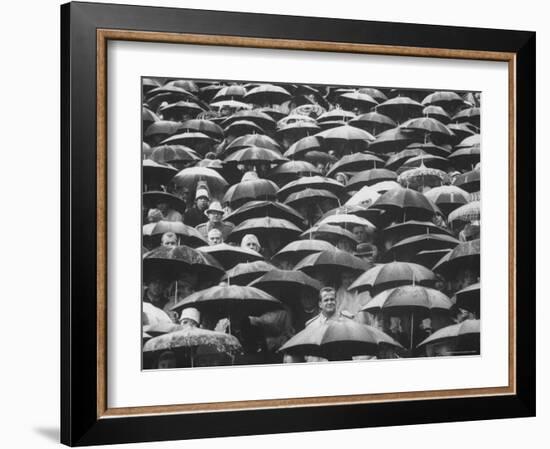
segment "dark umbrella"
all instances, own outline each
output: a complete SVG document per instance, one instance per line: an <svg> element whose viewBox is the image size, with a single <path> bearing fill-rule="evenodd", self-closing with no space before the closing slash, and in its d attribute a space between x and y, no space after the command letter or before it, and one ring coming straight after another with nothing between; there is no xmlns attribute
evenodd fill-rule
<svg viewBox="0 0 550 449"><path fill-rule="evenodd" d="M459 175L454 179L453 184L470 193L480 191L480 171L476 169L473 170Z"/></svg>
<svg viewBox="0 0 550 449"><path fill-rule="evenodd" d="M340 95L340 101L344 107L348 107L352 108L356 107L365 110L369 110L373 107L379 103L373 97L368 94L363 92L354 91L352 92L347 92Z"/></svg>
<svg viewBox="0 0 550 449"><path fill-rule="evenodd" d="M397 127L382 132L375 136L375 140L369 144L369 150L379 154L395 152L399 152L419 138L415 136L414 130L403 129L399 127Z"/></svg>
<svg viewBox="0 0 550 449"><path fill-rule="evenodd" d="M284 241L288 242L290 240L296 237L302 232L301 229L289 221L284 219L266 217L261 218L252 218L244 221L234 228L228 238L228 241L239 242L247 234L253 234L261 240L266 242L276 234L278 236Z"/></svg>
<svg viewBox="0 0 550 449"><path fill-rule="evenodd" d="M425 346L429 344L448 342L452 344L451 355L471 355L480 354L480 320L464 320L466 321L440 329L421 342L417 347Z"/></svg>
<svg viewBox="0 0 550 449"><path fill-rule="evenodd" d="M356 191L360 190L364 186L371 186L379 182L386 181L394 181L397 179L397 175L395 172L382 168L372 169L363 171L356 174L349 180L345 187L346 191Z"/></svg>
<svg viewBox="0 0 550 449"><path fill-rule="evenodd" d="M226 192L222 201L224 203L229 203L232 208L237 208L253 200L275 200L277 195L278 187L274 182L264 179L253 179L251 180L245 181L232 185Z"/></svg>
<svg viewBox="0 0 550 449"><path fill-rule="evenodd" d="M372 207L384 210L389 216L402 218L404 221L412 219L424 220L432 218L434 214L438 212L435 206L422 194L414 190L406 188L399 188L390 190L380 196L373 205Z"/></svg>
<svg viewBox="0 0 550 449"><path fill-rule="evenodd" d="M164 279L173 280L178 279L179 276L188 272L195 274L202 281L218 280L223 274L223 269L214 258L187 246L181 245L182 246L164 247L158 247L147 253L143 257L143 271L144 279L154 276L159 276Z"/></svg>
<svg viewBox="0 0 550 449"><path fill-rule="evenodd" d="M196 229L186 225L181 222L171 221L158 221L160 222L150 223L143 226L143 236L154 237L156 236L157 244L160 244L160 236L167 232L174 232L178 237L178 244L181 244L195 248L206 245L207 242L202 235Z"/></svg>
<svg viewBox="0 0 550 449"><path fill-rule="evenodd" d="M244 101L260 105L267 105L280 104L290 99L291 95L287 90L281 87L270 84L261 84L261 85L250 90L244 97Z"/></svg>
<svg viewBox="0 0 550 449"><path fill-rule="evenodd" d="M261 134L250 134L242 136L236 138L225 148L224 152L224 156L231 154L241 149L249 147L259 147L280 152L280 146L275 140L268 136Z"/></svg>
<svg viewBox="0 0 550 449"><path fill-rule="evenodd" d="M226 135L239 136L247 135L256 133L259 134L264 134L264 129L253 122L248 120L238 120L232 122L224 128L224 132Z"/></svg>
<svg viewBox="0 0 550 449"><path fill-rule="evenodd" d="M413 117L420 117L422 114L423 105L408 97L404 96L399 96L388 100L380 104L376 107L376 111L386 115L399 122L401 122L405 119Z"/></svg>
<svg viewBox="0 0 550 449"><path fill-rule="evenodd" d="M340 153L361 151L367 148L370 142L374 141L376 139L369 133L359 128L346 124L341 126L335 127L318 133L317 136L323 138L323 147L337 151Z"/></svg>
<svg viewBox="0 0 550 449"><path fill-rule="evenodd" d="M155 88L160 87L160 83L157 79L153 78L142 78L142 87L143 93L144 95L151 90Z"/></svg>
<svg viewBox="0 0 550 449"><path fill-rule="evenodd" d="M377 112L368 112L370 113L363 114L349 121L350 125L364 130L375 136L380 133L389 129L395 128L398 125L391 118L385 115L381 114Z"/></svg>
<svg viewBox="0 0 550 449"><path fill-rule="evenodd" d="M365 264L363 260L347 252L338 249L334 249L312 254L299 261L293 270L300 270L305 272L311 276L318 274L326 274L330 276L334 276L344 271L351 271L359 274L365 270Z"/></svg>
<svg viewBox="0 0 550 449"><path fill-rule="evenodd" d="M303 177L295 181L290 182L281 188L278 193L279 198L284 200L291 194L308 188L328 191L339 197L344 193L344 186L333 179L320 176L312 176L308 177Z"/></svg>
<svg viewBox="0 0 550 449"><path fill-rule="evenodd" d="M302 158L309 152L321 149L321 145L322 139L317 136L309 136L303 138L292 144L284 154L285 157L292 159L298 159Z"/></svg>
<svg viewBox="0 0 550 449"><path fill-rule="evenodd" d="M384 166L384 161L379 157L374 155L361 153L355 153L355 154L343 156L340 160L333 165L327 174L330 177L339 172L358 172Z"/></svg>
<svg viewBox="0 0 550 449"><path fill-rule="evenodd" d="M455 293L456 303L456 307L464 309L475 314L477 318L480 318L480 284L481 283L477 282Z"/></svg>
<svg viewBox="0 0 550 449"><path fill-rule="evenodd" d="M155 144L158 140L158 139L162 140L177 133L180 123L176 121L159 120L154 122L148 126L145 130L144 135L144 140L149 143Z"/></svg>
<svg viewBox="0 0 550 449"><path fill-rule="evenodd" d="M161 144L179 144L187 146L194 149L196 151L200 150L204 153L203 146L207 144L211 145L214 143L214 139L207 135L201 132L185 132L183 133L175 134L162 141Z"/></svg>
<svg viewBox="0 0 550 449"><path fill-rule="evenodd" d="M433 286L437 277L432 271L421 265L407 262L392 262L390 263L377 265L367 271L354 281L349 288L350 291L362 292L369 289L373 295L384 290L391 288L414 283L427 286Z"/></svg>
<svg viewBox="0 0 550 449"><path fill-rule="evenodd" d="M156 162L169 164L183 162L195 162L200 160L200 158L194 150L183 145L162 145L153 148L150 158Z"/></svg>
<svg viewBox="0 0 550 449"><path fill-rule="evenodd" d="M278 151L268 149L260 147L251 146L236 151L225 158L224 162L238 164L261 164L266 163L270 164L277 163L281 163L286 161Z"/></svg>
<svg viewBox="0 0 550 449"><path fill-rule="evenodd" d="M146 129L153 123L161 120L154 112L147 108L147 107L143 106L142 109L142 115L143 129Z"/></svg>
<svg viewBox="0 0 550 449"><path fill-rule="evenodd" d="M388 99L386 95L380 90L372 87L364 87L358 89L358 92L368 94L378 102L383 102L387 100Z"/></svg>
<svg viewBox="0 0 550 449"><path fill-rule="evenodd" d="M240 263L252 262L256 261L263 260L263 256L255 251L238 246L229 245L224 243L208 246L204 246L196 249L201 253L210 255L212 257L226 270L230 269Z"/></svg>
<svg viewBox="0 0 550 449"><path fill-rule="evenodd" d="M182 213L185 211L186 206L184 201L176 196L163 191L147 191L142 194L143 202L144 206L148 208L155 208L157 204L162 203L167 203L171 209L174 209Z"/></svg>
<svg viewBox="0 0 550 449"><path fill-rule="evenodd" d="M455 143L460 141L475 134L475 131L470 128L467 123L449 123L448 127L455 135Z"/></svg>
<svg viewBox="0 0 550 449"><path fill-rule="evenodd" d="M425 151L419 148L407 148L395 154L388 158L385 164L385 167L390 170L395 170L402 166L408 160L414 157L427 154Z"/></svg>
<svg viewBox="0 0 550 449"><path fill-rule="evenodd" d="M303 239L316 239L328 241L333 244L337 244L341 240L347 241L354 249L358 243L357 239L354 234L340 226L325 224L319 224L303 232L299 237Z"/></svg>
<svg viewBox="0 0 550 449"><path fill-rule="evenodd" d="M165 105L161 105L158 111L161 114L166 118L180 119L184 115L189 115L194 117L205 110L198 104L194 102L181 100L174 103L169 104Z"/></svg>
<svg viewBox="0 0 550 449"><path fill-rule="evenodd" d="M246 286L228 285L226 286L216 286L193 293L173 306L172 310L179 311L188 307L194 307L203 312L216 314L227 317L239 317L248 315L257 316L269 311L282 308L282 303L278 300L267 293L254 287Z"/></svg>
<svg viewBox="0 0 550 449"><path fill-rule="evenodd" d="M312 176L321 174L319 170L312 164L306 161L292 160L279 165L270 171L268 177L280 185L286 184L292 181L296 180L302 176Z"/></svg>
<svg viewBox="0 0 550 449"><path fill-rule="evenodd" d="M419 118L410 119L401 125L402 128L413 130L422 134L426 140L435 135L435 136L446 141L452 141L454 134L448 127L436 119L429 117L421 117Z"/></svg>
<svg viewBox="0 0 550 449"><path fill-rule="evenodd" d="M339 200L337 196L330 192L326 190L306 188L305 189L292 193L285 199L284 204L296 208L303 207L307 207L310 205L317 204L317 202L331 200L332 202L331 207L335 207L339 205Z"/></svg>
<svg viewBox="0 0 550 449"><path fill-rule="evenodd" d="M331 319L320 325L310 325L293 337L282 346L278 351L294 355L304 356L308 355L321 357L331 360L350 360L353 356L364 355L379 355L380 345L389 345L400 349L401 345L383 332L371 326L359 323L347 318Z"/></svg>
<svg viewBox="0 0 550 449"><path fill-rule="evenodd" d="M442 123L447 125L451 121L451 117L449 115L442 107L434 105L429 105L424 108L422 112L427 117L431 117L436 119Z"/></svg>
<svg viewBox="0 0 550 449"><path fill-rule="evenodd" d="M423 165L427 168L433 168L441 170L446 170L449 165L449 160L444 157L427 154L423 154L416 156L414 156L407 160L404 165L403 164L397 172L399 173L411 168L419 167Z"/></svg>
<svg viewBox="0 0 550 449"><path fill-rule="evenodd" d="M143 184L146 186L154 186L167 185L174 177L177 173L177 170L170 165L156 162L150 159L146 159L142 161L142 168Z"/></svg>
<svg viewBox="0 0 550 449"><path fill-rule="evenodd" d="M386 259L392 257L398 260L411 260L419 251L426 250L434 250L450 248L454 248L460 243L459 240L449 235L429 233L425 234L408 237L394 244L386 253Z"/></svg>
<svg viewBox="0 0 550 449"><path fill-rule="evenodd" d="M276 121L272 117L265 113L258 110L242 110L233 114L224 121L224 127L237 121L248 121L254 123L261 128L269 131L273 131L276 126Z"/></svg>
<svg viewBox="0 0 550 449"><path fill-rule="evenodd" d="M457 273L462 268L466 267L474 269L479 273L480 255L480 239L464 242L458 245L450 252L441 259L433 268L434 271L444 274Z"/></svg>
<svg viewBox="0 0 550 449"><path fill-rule="evenodd" d="M435 156L443 157L447 157L451 154L450 145L440 146L442 145L437 145L432 142L424 142L422 143L414 142L407 145L406 150L421 150L428 154Z"/></svg>
<svg viewBox="0 0 550 449"><path fill-rule="evenodd" d="M309 240L299 240L289 243L273 256L273 261L278 262L286 261L291 263L293 266L305 257L314 253L319 253L323 251L333 251L337 249L327 241L321 240L307 239Z"/></svg>
<svg viewBox="0 0 550 449"><path fill-rule="evenodd" d="M180 127L178 131L191 132L199 132L204 134L215 139L222 139L224 135L223 129L217 124L209 120L201 119L192 119L183 122Z"/></svg>
<svg viewBox="0 0 550 449"><path fill-rule="evenodd" d="M222 279L222 281L226 281L230 285L240 285L242 286L247 285L261 277L266 273L275 269L275 267L271 264L262 260L257 261L240 263L228 270Z"/></svg>
<svg viewBox="0 0 550 449"><path fill-rule="evenodd" d="M304 225L305 218L291 207L281 203L270 201L250 201L225 217L224 220L231 222L238 225L244 221L253 218L257 218L268 217L284 219L289 221L299 227Z"/></svg>
<svg viewBox="0 0 550 449"><path fill-rule="evenodd" d="M423 99L422 104L425 105L434 105L439 106L443 108L448 112L453 112L460 106L464 105L464 100L457 93L450 91L438 91L428 95Z"/></svg>
<svg viewBox="0 0 550 449"><path fill-rule="evenodd" d="M438 234L451 235L450 231L437 225L430 221L424 221L411 220L401 223L396 223L386 227L383 231L384 239L392 241L398 241L410 237L428 233L433 234Z"/></svg>
<svg viewBox="0 0 550 449"><path fill-rule="evenodd" d="M192 167L179 171L173 180L176 186L187 188L192 191L196 190L197 184L201 181L205 181L210 189L211 193L219 195L224 191L228 184L226 180L222 176L212 169L204 167Z"/></svg>
<svg viewBox="0 0 550 449"><path fill-rule="evenodd" d="M250 286L258 288L270 294L281 301L290 305L294 305L302 297L307 294L317 295L322 286L320 282L300 271L274 269L269 271L262 276L251 283Z"/></svg>
<svg viewBox="0 0 550 449"><path fill-rule="evenodd" d="M445 186L436 187L426 192L425 196L431 201L438 206L445 215L449 215L454 210L468 202L468 192L456 186L445 185Z"/></svg>
<svg viewBox="0 0 550 449"><path fill-rule="evenodd" d="M473 168L476 164L480 162L480 150L479 146L474 146L469 148L463 148L459 149L452 153L449 157L450 162L457 167L462 168Z"/></svg>
<svg viewBox="0 0 550 449"><path fill-rule="evenodd" d="M212 101L233 100L239 100L243 98L246 94L246 89L241 85L235 84L230 85L222 87L217 91L212 100Z"/></svg>

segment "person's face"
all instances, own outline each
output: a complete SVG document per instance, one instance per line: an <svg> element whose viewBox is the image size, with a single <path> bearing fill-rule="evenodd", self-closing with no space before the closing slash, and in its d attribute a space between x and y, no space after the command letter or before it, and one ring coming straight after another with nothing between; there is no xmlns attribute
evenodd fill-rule
<svg viewBox="0 0 550 449"><path fill-rule="evenodd" d="M334 291L326 291L322 293L321 298L319 302L319 307L322 313L326 316L331 316L335 313L336 309L336 297Z"/></svg>
<svg viewBox="0 0 550 449"><path fill-rule="evenodd" d="M345 184L345 180L346 181L344 176L340 174L336 176L336 181L340 182L341 184Z"/></svg>
<svg viewBox="0 0 550 449"><path fill-rule="evenodd" d="M221 212L210 212L209 214L208 212L209 221L212 223L217 223L221 222L223 216Z"/></svg>
<svg viewBox="0 0 550 449"><path fill-rule="evenodd" d="M176 236L166 236L162 238L162 246L168 247L177 246L177 240Z"/></svg>
<svg viewBox="0 0 550 449"><path fill-rule="evenodd" d="M156 207L159 210L163 213L165 213L168 209L168 203L164 202L159 202Z"/></svg>
<svg viewBox="0 0 550 449"><path fill-rule="evenodd" d="M366 236L367 236L365 228L362 226L357 226L353 227L352 232L358 241L358 242L362 243L366 241Z"/></svg>
<svg viewBox="0 0 550 449"><path fill-rule="evenodd" d="M218 232L219 233L214 233L214 232L210 234L209 235L208 237L209 245L214 245L221 244L222 242L222 234Z"/></svg>
<svg viewBox="0 0 550 449"><path fill-rule="evenodd" d="M202 211L206 210L209 204L209 200L205 197L201 197L196 200L197 208Z"/></svg>
<svg viewBox="0 0 550 449"><path fill-rule="evenodd" d="M188 202L190 198L190 193L189 189L184 188L181 192L181 196L184 201L184 202L188 203Z"/></svg>
<svg viewBox="0 0 550 449"><path fill-rule="evenodd" d="M163 290L163 285L161 281L157 279L158 280L153 280L149 282L148 286L148 291L153 295L157 296L161 294Z"/></svg>
<svg viewBox="0 0 550 449"><path fill-rule="evenodd" d="M256 252L258 252L260 251L260 247L256 242L252 241L248 241L245 245L247 248Z"/></svg>
<svg viewBox="0 0 550 449"><path fill-rule="evenodd" d="M198 325L195 320L189 318L185 318L179 323L183 326L196 327L194 328L198 327Z"/></svg>

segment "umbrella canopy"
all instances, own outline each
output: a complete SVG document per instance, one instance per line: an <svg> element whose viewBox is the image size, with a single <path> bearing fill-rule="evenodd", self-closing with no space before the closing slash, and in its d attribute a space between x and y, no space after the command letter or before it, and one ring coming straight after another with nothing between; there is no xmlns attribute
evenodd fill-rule
<svg viewBox="0 0 550 449"><path fill-rule="evenodd" d="M273 256L272 260L277 263L277 262L286 261L290 262L293 266L305 257L314 253L318 253L324 251L332 251L336 250L336 247L326 241L322 240L309 239L307 240L300 240L294 241L288 244L280 250Z"/></svg>
<svg viewBox="0 0 550 449"><path fill-rule="evenodd" d="M347 230L351 230L356 226L361 226L370 231L375 231L376 227L369 221L356 215L342 213L344 214L332 214L325 217L321 219L318 223L320 225L326 224L331 225L336 225L341 227Z"/></svg>
<svg viewBox="0 0 550 449"><path fill-rule="evenodd" d="M371 326L358 323L350 319L342 317L328 320L320 325L310 325L286 342L278 351L294 355L310 355L322 357L331 360L350 360L353 356L364 355L378 355L380 345L388 345L398 348L402 346L383 332Z"/></svg>
<svg viewBox="0 0 550 449"><path fill-rule="evenodd" d="M480 291L481 287L479 281L455 293L456 305L459 308L461 308L473 313L479 318L480 316Z"/></svg>
<svg viewBox="0 0 550 449"><path fill-rule="evenodd" d="M438 234L451 235L450 231L437 225L430 221L409 220L405 222L392 224L383 230L384 239L391 241L399 241L408 237L417 236L423 234Z"/></svg>
<svg viewBox="0 0 550 449"><path fill-rule="evenodd" d="M423 112L424 116L434 118L444 124L448 124L451 120L451 118L449 115L442 107L433 105L429 105L424 108L422 112Z"/></svg>
<svg viewBox="0 0 550 449"><path fill-rule="evenodd" d="M396 122L389 117L378 112L368 112L370 113L363 114L349 121L350 125L364 130L368 132L373 135L376 135L380 133L389 129L395 128L397 126Z"/></svg>
<svg viewBox="0 0 550 449"><path fill-rule="evenodd" d="M167 203L169 206L171 208L181 212L185 211L185 205L184 201L174 195L168 193L163 191L147 191L142 194L143 201L143 205L148 208L154 208L160 203Z"/></svg>
<svg viewBox="0 0 550 449"><path fill-rule="evenodd" d="M163 120L159 120L152 123L145 129L144 136L145 140L149 142L153 137L157 136L162 139L164 139L171 135L176 134L180 126L180 122L174 121Z"/></svg>
<svg viewBox="0 0 550 449"><path fill-rule="evenodd" d="M191 272L198 276L201 281L217 280L221 278L224 270L220 264L213 258L209 255L184 245L179 246L165 247L158 247L146 253L143 257L143 275L144 279L158 277L169 280L173 280L178 279L184 273Z"/></svg>
<svg viewBox="0 0 550 449"><path fill-rule="evenodd" d="M435 273L423 266L415 263L403 262L392 262L389 263L377 265L367 271L354 281L349 288L350 291L355 291L360 292L370 290L373 295L387 289L403 285L414 283L427 286L433 286L436 279Z"/></svg>
<svg viewBox="0 0 550 449"><path fill-rule="evenodd" d="M480 320L465 320L463 322L440 329L421 342L418 346L425 346L431 344L442 343L447 342L451 344L451 355L474 355L480 353Z"/></svg>
<svg viewBox="0 0 550 449"><path fill-rule="evenodd" d="M216 286L193 293L170 308L178 312L187 307L194 307L203 312L217 314L223 316L241 316L246 315L257 316L269 311L282 308L282 302L267 293L255 287L247 286L227 285L229 286Z"/></svg>
<svg viewBox="0 0 550 449"><path fill-rule="evenodd" d="M458 175L454 180L453 184L470 193L480 191L480 170L473 170L468 172Z"/></svg>
<svg viewBox="0 0 550 449"><path fill-rule="evenodd" d="M228 185L227 181L218 173L214 170L206 167L192 167L181 170L174 176L173 181L177 187L183 188L184 187L192 191L196 191L197 185L200 181L205 181L212 194L221 195Z"/></svg>
<svg viewBox="0 0 550 449"><path fill-rule="evenodd" d="M449 253L453 249L447 248L443 249L433 250L424 250L417 253L412 259L413 262L422 265L427 268L431 269L442 257Z"/></svg>
<svg viewBox="0 0 550 449"><path fill-rule="evenodd" d="M255 123L251 121L247 120L237 120L232 122L224 128L224 133L229 136L240 136L257 133L264 134L264 129Z"/></svg>
<svg viewBox="0 0 550 449"><path fill-rule="evenodd" d="M227 163L244 164L252 164L252 165L264 163L281 163L287 160L277 151L255 146L251 146L239 150L227 156L224 161Z"/></svg>
<svg viewBox="0 0 550 449"><path fill-rule="evenodd" d="M323 138L323 147L332 149L341 153L360 151L367 148L369 143L375 140L374 136L364 130L346 124L341 126L335 127L318 133L317 136Z"/></svg>
<svg viewBox="0 0 550 449"><path fill-rule="evenodd" d="M283 241L297 237L302 232L301 229L289 221L284 219L268 217L263 217L261 218L253 218L245 220L233 229L228 238L228 241L236 242L240 242L243 236L247 234L252 234L261 239L265 238L269 239L275 232Z"/></svg>
<svg viewBox="0 0 550 449"><path fill-rule="evenodd" d="M378 89L370 87L364 87L358 89L358 92L368 94L378 102L383 102L387 100L388 99L386 95L383 92Z"/></svg>
<svg viewBox="0 0 550 449"><path fill-rule="evenodd" d="M232 123L239 121L246 121L251 122L255 124L261 128L269 131L273 131L276 126L276 121L269 115L261 111L257 110L242 110L233 114L224 121L224 127Z"/></svg>
<svg viewBox="0 0 550 449"><path fill-rule="evenodd" d="M469 223L467 222L479 221L481 217L480 205L480 201L473 201L463 205L455 209L449 214L448 219L450 223L457 222L456 221Z"/></svg>
<svg viewBox="0 0 550 449"><path fill-rule="evenodd" d="M472 169L476 164L480 162L480 150L479 146L473 146L475 147L463 148L457 150L449 156L449 161L454 165L460 168L468 168Z"/></svg>
<svg viewBox="0 0 550 449"><path fill-rule="evenodd" d="M435 289L416 285L406 285L383 291L375 296L364 306L362 310L371 312L375 312L378 310L400 312L419 312L422 314L428 314L430 310L437 309L444 310L448 310L452 308L454 304L452 300L443 293Z"/></svg>
<svg viewBox="0 0 550 449"><path fill-rule="evenodd" d="M246 90L244 86L236 84L231 85L222 87L217 91L212 100L213 102L225 100L239 100L243 98L246 94Z"/></svg>
<svg viewBox="0 0 550 449"><path fill-rule="evenodd" d="M370 143L369 150L379 154L395 152L399 152L413 142L418 139L415 135L415 131L413 130L397 127L382 132L377 135L374 141Z"/></svg>
<svg viewBox="0 0 550 449"><path fill-rule="evenodd" d="M303 232L299 237L303 239L318 239L327 241L336 245L341 239L347 242L354 248L359 243L354 234L340 226L337 226L324 223L315 226Z"/></svg>
<svg viewBox="0 0 550 449"><path fill-rule="evenodd" d="M470 137L477 132L471 129L469 124L465 123L451 123L447 125L450 130L455 134L455 143L459 142L466 138Z"/></svg>
<svg viewBox="0 0 550 449"><path fill-rule="evenodd" d="M399 260L411 260L419 251L426 250L433 250L451 248L456 247L460 242L459 240L449 235L427 233L406 238L394 244L386 254L386 259L393 257Z"/></svg>
<svg viewBox="0 0 550 449"><path fill-rule="evenodd" d="M185 132L183 133L175 134L163 140L160 144L179 144L187 146L195 150L195 151L199 151L204 144L211 144L215 141L211 137L201 132Z"/></svg>
<svg viewBox="0 0 550 449"><path fill-rule="evenodd" d="M466 138L456 145L456 149L467 148L476 147L480 147L481 143L481 134L477 133Z"/></svg>
<svg viewBox="0 0 550 449"><path fill-rule="evenodd" d="M272 269L251 283L250 286L258 288L270 294L281 301L285 303L293 304L300 300L305 294L317 295L322 286L320 282L312 278L301 271L289 270Z"/></svg>
<svg viewBox="0 0 550 449"><path fill-rule="evenodd" d="M296 160L290 160L292 161L285 162L272 169L268 176L271 179L280 185L286 184L292 181L296 180L302 176L308 176L321 175L321 172L312 164L306 161Z"/></svg>
<svg viewBox="0 0 550 449"><path fill-rule="evenodd" d="M244 97L244 101L260 105L267 105L280 104L290 99L291 95L287 90L282 87L270 84L262 84L247 92Z"/></svg>
<svg viewBox="0 0 550 449"><path fill-rule="evenodd" d="M280 199L285 199L292 193L307 189L307 188L323 190L326 190L334 194L335 196L340 197L344 192L344 186L335 180L330 178L319 176L310 176L308 177L303 177L295 181L290 182L281 188L278 193Z"/></svg>
<svg viewBox="0 0 550 449"><path fill-rule="evenodd" d="M205 110L199 104L189 101L181 100L174 103L169 104L165 105L161 105L157 112L165 118L180 119L185 115L194 117Z"/></svg>
<svg viewBox="0 0 550 449"><path fill-rule="evenodd" d="M252 109L252 105L241 101L233 100L221 100L214 102L210 103L210 107L214 109L221 110L225 108L230 110L235 111L243 109Z"/></svg>
<svg viewBox="0 0 550 449"><path fill-rule="evenodd" d="M448 159L444 157L427 154L420 154L420 155L411 157L400 167L399 172L402 172L408 169L416 167L424 166L428 168L433 168L442 170L446 170L449 165Z"/></svg>
<svg viewBox="0 0 550 449"><path fill-rule="evenodd" d="M407 161L413 157L427 154L425 151L419 148L408 148L395 154L388 158L385 164L385 167L390 170L395 170L402 166Z"/></svg>
<svg viewBox="0 0 550 449"><path fill-rule="evenodd" d="M433 188L425 193L426 198L433 202L444 214L449 215L452 211L468 202L468 192L456 186L448 185Z"/></svg>
<svg viewBox="0 0 550 449"><path fill-rule="evenodd" d="M168 314L161 309L155 306L148 302L142 302L142 325L150 325L148 326L157 325L171 326L174 324L172 320Z"/></svg>
<svg viewBox="0 0 550 449"><path fill-rule="evenodd" d="M263 256L255 251L238 246L229 245L224 243L213 245L200 247L196 250L204 254L207 254L214 258L225 270L232 268L237 265L237 264L262 260Z"/></svg>
<svg viewBox="0 0 550 449"><path fill-rule="evenodd" d="M390 99L380 104L376 107L376 111L388 116L398 122L401 122L408 118L422 116L423 105L408 97L404 96L399 96Z"/></svg>
<svg viewBox="0 0 550 449"><path fill-rule="evenodd" d="M463 109L456 114L452 117L452 121L458 123L462 123L467 122L472 124L479 128L480 126L480 107L473 107L471 108Z"/></svg>
<svg viewBox="0 0 550 449"><path fill-rule="evenodd" d="M278 189L277 185L273 182L265 179L253 179L251 180L245 181L232 185L225 194L222 201L224 203L229 203L232 208L237 208L252 200L275 200Z"/></svg>
<svg viewBox="0 0 550 449"><path fill-rule="evenodd" d="M305 188L305 189L292 193L288 196L284 202L286 205L297 208L298 207L309 206L307 205L314 204L321 200L332 200L332 207L336 207L339 203L339 200L337 196L327 190L315 189L309 188Z"/></svg>
<svg viewBox="0 0 550 449"><path fill-rule="evenodd" d="M183 145L162 145L153 148L150 157L153 161L163 164L168 164L180 162L196 162L200 160L200 158L196 152L190 148L186 147Z"/></svg>
<svg viewBox="0 0 550 449"><path fill-rule="evenodd" d="M338 121L347 122L355 118L356 114L350 111L345 110L340 108L336 108L331 110L320 115L317 120L320 123L325 122Z"/></svg>
<svg viewBox="0 0 550 449"><path fill-rule="evenodd" d="M143 181L144 185L167 185L173 178L177 174L177 170L171 166L167 164L161 163L156 162L150 159L146 159L142 161L142 171Z"/></svg>
<svg viewBox="0 0 550 449"><path fill-rule="evenodd" d="M222 279L222 281L226 281L230 285L240 285L242 286L247 285L259 278L268 272L276 268L271 264L262 260L257 260L259 261L251 262L239 263L229 270L226 273Z"/></svg>
<svg viewBox="0 0 550 449"><path fill-rule="evenodd" d="M178 237L178 243L195 248L208 244L201 234L196 229L186 225L181 222L171 221L160 221L155 223L150 223L143 226L143 236L153 237L157 236L158 243L160 244L160 236L167 232L174 232Z"/></svg>
<svg viewBox="0 0 550 449"><path fill-rule="evenodd" d="M447 177L444 171L433 168L426 167L422 162L419 167L408 169L402 172L397 179L399 183L405 187L410 188L436 187L441 186L443 182Z"/></svg>
<svg viewBox="0 0 550 449"><path fill-rule="evenodd" d="M322 149L321 148L322 142L322 138L318 136L306 136L292 144L284 154L284 156L290 159L300 159L304 157L308 152Z"/></svg>
<svg viewBox="0 0 550 449"><path fill-rule="evenodd" d="M181 124L178 131L189 132L198 132L206 135L214 139L220 140L223 139L224 135L223 129L217 124L209 120L203 119L190 119L192 120L187 120L182 123Z"/></svg>
<svg viewBox="0 0 550 449"><path fill-rule="evenodd" d="M435 206L422 194L414 190L407 188L398 188L389 190L381 195L372 207L384 210L389 215L393 217L399 217L404 219L415 219L422 220L431 219L436 212L438 212Z"/></svg>
<svg viewBox="0 0 550 449"><path fill-rule="evenodd" d="M327 174L330 177L339 172L357 172L384 166L384 161L379 157L374 155L361 153L355 153L355 154L343 156L340 160L333 165Z"/></svg>
<svg viewBox="0 0 550 449"><path fill-rule="evenodd" d="M235 152L241 149L249 147L258 147L280 152L281 149L279 144L275 140L270 137L266 135L260 134L250 134L242 136L236 138L226 147L224 151L224 155L226 156Z"/></svg>
<svg viewBox="0 0 550 449"><path fill-rule="evenodd" d="M424 142L422 143L414 142L407 145L406 149L411 150L415 149L424 151L424 153L429 154L435 156L444 157L448 157L451 152L451 147L449 144L441 145L437 145L432 142Z"/></svg>
<svg viewBox="0 0 550 449"><path fill-rule="evenodd" d="M445 138L450 138L454 137L454 133L445 125L438 120L434 118L428 117L419 117L407 121L400 126L404 128L412 130L417 131L421 133L426 137L430 137L434 135Z"/></svg>
<svg viewBox="0 0 550 449"><path fill-rule="evenodd" d="M368 207L374 203L381 195L376 190L369 186L363 186L360 190L353 195L345 204L347 206L361 206Z"/></svg>
<svg viewBox="0 0 550 449"><path fill-rule="evenodd" d="M445 274L456 273L461 269L465 267L475 270L479 273L480 255L480 239L464 242L459 244L450 252L441 259L432 269L436 272Z"/></svg>
<svg viewBox="0 0 550 449"><path fill-rule="evenodd" d="M147 341L143 349L144 353L151 353L171 350L169 351L188 350L206 346L210 351L214 351L219 353L234 354L241 352L242 348L238 340L235 336L225 333L208 330L190 326L186 326L169 333L155 337Z"/></svg>
<svg viewBox="0 0 550 449"><path fill-rule="evenodd" d="M358 273L365 271L364 261L359 258L339 249L333 249L311 254L298 262L294 269L303 271L307 274L314 276L319 273L325 273L332 275L345 271L350 271Z"/></svg>
<svg viewBox="0 0 550 449"><path fill-rule="evenodd" d="M305 218L291 207L281 203L270 201L250 201L225 217L224 219L237 225L248 219L267 217L277 218L287 220L299 227L304 225Z"/></svg>
<svg viewBox="0 0 550 449"><path fill-rule="evenodd" d="M349 180L345 187L347 191L356 191L365 186L371 186L379 182L386 181L393 181L397 179L397 175L395 172L382 168L377 169L372 169L363 171L356 174Z"/></svg>
<svg viewBox="0 0 550 449"><path fill-rule="evenodd" d="M423 99L422 104L425 105L432 105L439 106L443 108L448 112L452 112L464 104L464 100L457 93L450 91L438 91L428 95Z"/></svg>
<svg viewBox="0 0 550 449"><path fill-rule="evenodd" d="M379 103L372 97L368 93L356 91L342 93L339 97L341 102L344 107L348 106L348 107L352 108L356 107L365 110L369 110L373 107Z"/></svg>

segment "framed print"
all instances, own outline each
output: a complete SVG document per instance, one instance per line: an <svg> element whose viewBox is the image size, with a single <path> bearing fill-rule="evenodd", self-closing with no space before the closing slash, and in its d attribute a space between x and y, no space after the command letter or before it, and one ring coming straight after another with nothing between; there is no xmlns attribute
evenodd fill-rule
<svg viewBox="0 0 550 449"><path fill-rule="evenodd" d="M527 32L71 2L62 6L62 343L62 442L70 446L532 416L535 412L535 260L534 213L535 33Z"/></svg>

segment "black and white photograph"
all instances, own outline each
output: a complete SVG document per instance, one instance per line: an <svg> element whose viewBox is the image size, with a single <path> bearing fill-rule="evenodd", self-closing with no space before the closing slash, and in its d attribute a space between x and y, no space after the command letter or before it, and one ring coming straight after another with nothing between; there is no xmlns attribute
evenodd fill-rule
<svg viewBox="0 0 550 449"><path fill-rule="evenodd" d="M142 76L142 174L142 366L143 370L241 365L256 365L480 355L480 148L482 92L369 86L326 85L258 82L253 80L212 80Z"/></svg>

